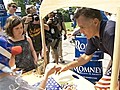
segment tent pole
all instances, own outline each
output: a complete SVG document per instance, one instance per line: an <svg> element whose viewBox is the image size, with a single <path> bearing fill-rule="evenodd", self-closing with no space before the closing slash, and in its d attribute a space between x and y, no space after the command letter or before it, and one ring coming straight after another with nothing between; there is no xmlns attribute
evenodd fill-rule
<svg viewBox="0 0 120 90"><path fill-rule="evenodd" d="M120 62L120 7L118 7L117 10L116 24L116 27L115 30L116 28L115 33L114 48L113 59L112 71L111 80L110 90L118 90L116 88L118 84L118 78L119 72L119 68L120 64L119 66Z"/></svg>
<svg viewBox="0 0 120 90"><path fill-rule="evenodd" d="M45 37L44 26L44 22L42 18L43 17L40 17L40 21L41 29L41 34L42 42L42 46L43 52L42 52L44 55L44 63L45 61L44 69L44 71L47 64L47 60L46 49Z"/></svg>

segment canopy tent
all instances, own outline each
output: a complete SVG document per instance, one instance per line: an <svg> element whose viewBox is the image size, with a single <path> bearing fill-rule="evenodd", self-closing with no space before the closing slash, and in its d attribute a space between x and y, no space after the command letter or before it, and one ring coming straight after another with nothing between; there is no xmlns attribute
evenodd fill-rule
<svg viewBox="0 0 120 90"><path fill-rule="evenodd" d="M43 0L43 1L40 7L41 17L43 18L49 13L52 11L60 8L73 6L86 7L93 8L101 10L110 12L111 13L116 13L116 7L119 7L120 5L120 0L54 0L56 1L52 0Z"/></svg>
<svg viewBox="0 0 120 90"><path fill-rule="evenodd" d="M44 51L44 59L46 59L45 56L46 58L45 47L45 39L44 35L43 18L49 13L54 10L65 7L77 6L82 7L87 7L96 9L105 11L116 14L117 18L115 19L117 19L116 23L115 38L114 46L115 48L114 47L113 63L112 69L113 73L112 71L111 81L111 85L110 90L115 90L115 88L117 84L116 85L117 81L119 72L119 67L120 59L119 61L120 49L120 25L119 27L120 23L120 0L43 0L43 1L40 7L40 11L41 25L42 42L42 43ZM44 61L47 62L47 60Z"/></svg>

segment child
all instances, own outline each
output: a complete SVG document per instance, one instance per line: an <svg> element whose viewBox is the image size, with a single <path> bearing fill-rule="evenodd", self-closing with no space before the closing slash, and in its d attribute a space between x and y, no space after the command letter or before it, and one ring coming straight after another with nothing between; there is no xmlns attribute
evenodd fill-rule
<svg viewBox="0 0 120 90"><path fill-rule="evenodd" d="M16 16L10 16L7 20L6 22L5 29L7 36L8 34L8 39L14 46L18 46L18 45L22 47L23 50L21 54L17 55L16 55L15 59L16 59L15 63L17 67L18 68L24 69L22 70L26 72L31 70L35 68L36 66L37 60L37 56L33 46L32 42L30 38L25 36L24 31L23 25L22 23L22 19L20 17Z"/></svg>
<svg viewBox="0 0 120 90"><path fill-rule="evenodd" d="M13 75L14 71L14 69L17 69L13 66L15 66L15 56L18 54L22 54L20 53L24 50L19 46L12 47L12 45L11 44L7 42L6 38L2 37L0 37L0 90L43 90L45 89L47 80L49 75L53 74L55 72L56 68L55 66L46 72L42 81L40 85L41 86L37 88L30 85L20 77L19 80L24 83L22 83L18 82L20 83L16 82L16 79L19 78L15 76L17 75ZM9 55L8 56L3 52L2 52L1 48L2 49L9 53L10 55L10 57L8 57ZM8 48L11 48L10 53L9 52Z"/></svg>

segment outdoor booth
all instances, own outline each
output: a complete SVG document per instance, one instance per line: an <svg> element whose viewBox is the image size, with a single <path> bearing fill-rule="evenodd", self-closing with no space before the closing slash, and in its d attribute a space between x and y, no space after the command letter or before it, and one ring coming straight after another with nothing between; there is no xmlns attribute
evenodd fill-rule
<svg viewBox="0 0 120 90"><path fill-rule="evenodd" d="M115 89L118 78L119 71L119 67L120 59L119 61L120 49L120 25L119 27L120 23L120 0L63 0L65 1L61 0L43 0L43 1L40 8L40 12L41 26L42 41L42 45L44 49L44 60L47 65L46 61L47 63L46 57L45 42L44 29L43 24L44 24L43 20L46 15L51 12L57 9L65 7L77 6L80 7L87 7L97 9L104 11L105 11L116 14L117 18L116 23L115 38L114 46L115 48L114 47L113 63L112 70L111 83L110 90L114 90ZM82 90L88 90L88 88L86 87L86 89L79 88ZM79 84L81 85L81 86L85 84L86 86L86 84L84 83ZM94 90L93 88L89 89L90 90ZM83 82L83 80L80 81ZM90 84L87 85L88 86ZM46 68L46 65L45 66Z"/></svg>
<svg viewBox="0 0 120 90"><path fill-rule="evenodd" d="M73 6L80 7L87 7L101 10L116 14L117 18L116 24L115 37L114 47L113 63L112 70L111 83L110 90L115 90L116 84L118 79L119 69L120 59L119 61L120 49L120 17L120 0L43 0L40 7L40 19L42 40L42 45L44 52L44 60L45 62L44 69L47 65L46 51L45 40L44 28L44 24L43 20L46 15L51 12L57 9L65 7L69 7ZM52 78L48 79L48 83L47 84L49 89L46 90L60 90L62 89L58 87L62 87L61 84L65 82L66 83L67 83L72 80L73 81L69 83L71 83L77 85L77 90L95 90L94 85L92 83L85 79L81 76L69 70L57 76L52 76ZM0 0L0 11L0 16L4 16L5 8L2 0ZM36 87L39 83L38 81L38 83L35 81L34 87L35 85ZM51 86L52 84L54 88L51 88ZM58 81L62 79L64 81ZM35 78L35 80L36 80L39 78ZM50 67L52 66L54 65L50 65ZM31 78L32 77L28 78L31 79ZM56 86L56 87L54 86L55 84ZM2 20L1 18L0 20ZM34 78L34 75L33 76ZM32 84L33 86L33 83Z"/></svg>

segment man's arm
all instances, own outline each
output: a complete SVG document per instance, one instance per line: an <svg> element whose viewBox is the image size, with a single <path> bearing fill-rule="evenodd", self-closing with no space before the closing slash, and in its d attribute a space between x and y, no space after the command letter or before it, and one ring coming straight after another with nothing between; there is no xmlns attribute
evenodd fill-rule
<svg viewBox="0 0 120 90"><path fill-rule="evenodd" d="M82 54L84 55L82 55L77 59L79 60L73 61L70 63L66 65L62 68L61 68L60 72L62 72L73 68L79 66L83 65L90 61L93 55L94 54L90 55ZM58 70L58 72L59 72L59 71Z"/></svg>
<svg viewBox="0 0 120 90"><path fill-rule="evenodd" d="M59 31L61 30L61 27L59 23L56 25Z"/></svg>
<svg viewBox="0 0 120 90"><path fill-rule="evenodd" d="M44 24L44 29L48 31L49 31L50 28L49 27L47 24Z"/></svg>
<svg viewBox="0 0 120 90"><path fill-rule="evenodd" d="M28 15L23 17L22 19L24 24L24 28L25 34L27 32L28 26L30 21L32 21L32 17L29 16L29 13Z"/></svg>
<svg viewBox="0 0 120 90"><path fill-rule="evenodd" d="M64 40L68 39L67 38L66 33L67 35L67 32L66 27L64 22L62 22L62 28L64 31Z"/></svg>
<svg viewBox="0 0 120 90"><path fill-rule="evenodd" d="M64 30L66 36L67 32L66 27L64 22L62 22L62 26Z"/></svg>

